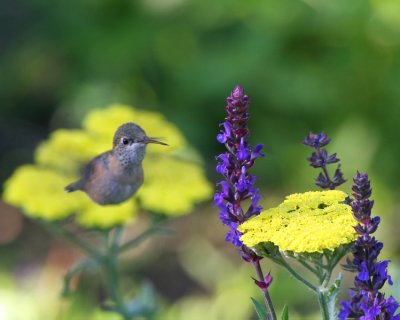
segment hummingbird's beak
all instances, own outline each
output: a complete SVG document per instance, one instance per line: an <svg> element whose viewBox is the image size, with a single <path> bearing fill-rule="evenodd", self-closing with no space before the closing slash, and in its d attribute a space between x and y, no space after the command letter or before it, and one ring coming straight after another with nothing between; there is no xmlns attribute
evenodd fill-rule
<svg viewBox="0 0 400 320"><path fill-rule="evenodd" d="M142 143L147 144L151 143L156 144L158 144L167 146L169 145L165 143L155 139L156 138L146 137L142 142Z"/></svg>

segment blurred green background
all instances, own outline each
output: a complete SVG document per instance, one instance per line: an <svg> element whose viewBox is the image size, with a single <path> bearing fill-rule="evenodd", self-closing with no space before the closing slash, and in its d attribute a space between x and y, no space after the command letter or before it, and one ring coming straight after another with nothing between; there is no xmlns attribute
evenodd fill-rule
<svg viewBox="0 0 400 320"><path fill-rule="evenodd" d="M251 142L265 144L266 157L258 161L254 171L265 196L262 203L266 208L279 203L287 193L314 190L313 180L317 173L305 162L309 150L300 143L307 133L323 130L334 140L327 150L338 153L346 177L349 181L357 169L369 173L374 190L375 213L383 218L377 237L385 243L382 259L392 259L390 271L396 284L387 291L400 299L400 244L399 240L400 174L400 2L396 0L270 0L258 1L218 0L89 0L85 1L1 0L0 5L0 178L1 185L18 165L32 161L33 150L52 130L62 127L78 127L84 114L92 108L115 102L127 103L140 108L160 111L183 131L188 139L203 155L209 178L214 184L219 178L214 171L215 155L223 151L214 138L225 115L225 99L235 84L241 84L251 99ZM133 283L147 281L154 286L162 303L159 319L255 319L249 296L260 297L250 278L253 270L242 262L231 245L224 243L224 231L211 202L200 207L191 215L176 220L172 225L178 232L174 239L156 239L142 248L140 255L124 259L124 277ZM67 301L58 298L62 274L79 254L67 244L51 237L46 231L24 218L14 209L0 202L0 319L103 319L100 313L88 316L96 302L96 277L88 273L79 280L80 294ZM318 319L316 299L284 273L266 263L265 270L272 268L275 278L270 292L279 310L287 302L293 319ZM347 297L348 278L342 296ZM28 311L17 310L22 302ZM343 190L350 191L350 183Z"/></svg>

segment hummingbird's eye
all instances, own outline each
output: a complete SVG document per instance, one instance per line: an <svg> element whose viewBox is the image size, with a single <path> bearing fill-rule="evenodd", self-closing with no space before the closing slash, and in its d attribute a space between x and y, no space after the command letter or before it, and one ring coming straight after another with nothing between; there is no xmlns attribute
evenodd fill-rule
<svg viewBox="0 0 400 320"><path fill-rule="evenodd" d="M122 138L122 142L124 145L128 145L129 144L129 140L126 138Z"/></svg>

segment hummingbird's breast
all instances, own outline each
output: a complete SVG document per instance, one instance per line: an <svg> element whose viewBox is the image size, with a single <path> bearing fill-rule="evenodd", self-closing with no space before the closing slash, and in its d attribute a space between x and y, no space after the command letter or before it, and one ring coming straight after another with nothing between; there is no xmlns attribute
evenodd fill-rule
<svg viewBox="0 0 400 320"><path fill-rule="evenodd" d="M94 160L92 172L85 185L85 190L92 200L103 205L120 203L131 197L143 183L144 179L143 169L141 164L128 166L122 163L114 156L112 152L110 152L97 159Z"/></svg>

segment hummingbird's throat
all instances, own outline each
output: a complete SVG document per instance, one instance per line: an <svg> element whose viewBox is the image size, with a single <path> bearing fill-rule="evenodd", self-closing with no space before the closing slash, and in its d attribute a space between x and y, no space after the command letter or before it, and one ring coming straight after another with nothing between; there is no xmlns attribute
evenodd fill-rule
<svg viewBox="0 0 400 320"><path fill-rule="evenodd" d="M144 144L135 143L125 148L117 151L117 155L118 159L124 167L125 166L133 166L140 165L144 158L146 150L146 145Z"/></svg>

